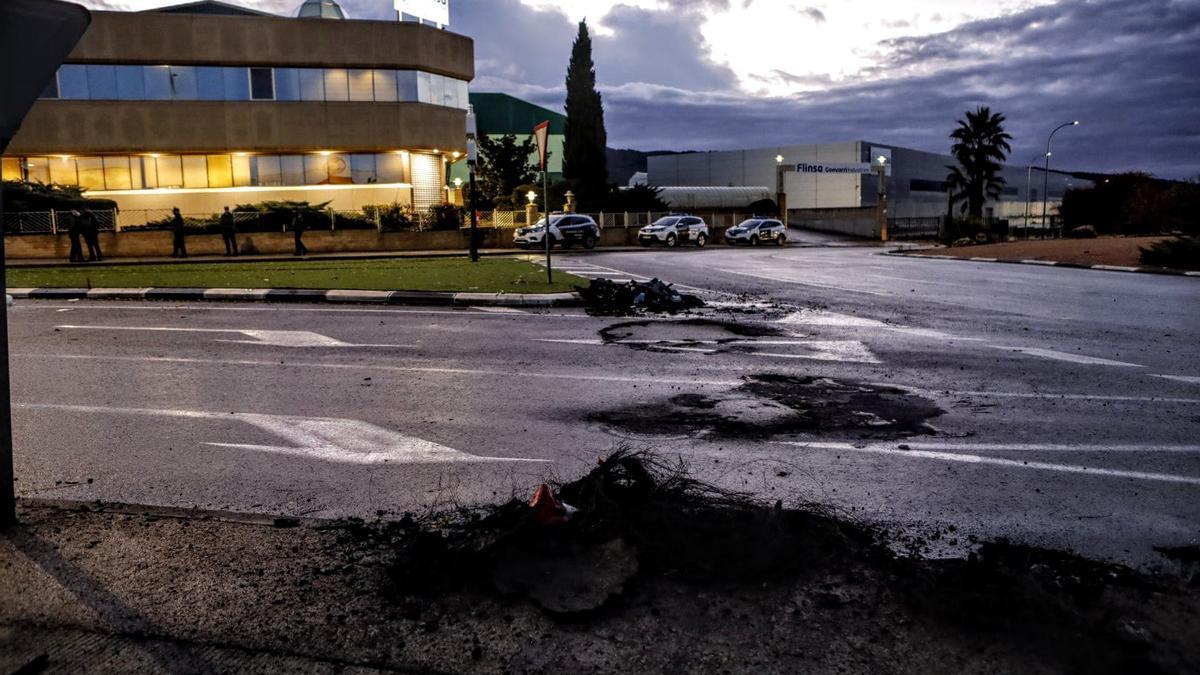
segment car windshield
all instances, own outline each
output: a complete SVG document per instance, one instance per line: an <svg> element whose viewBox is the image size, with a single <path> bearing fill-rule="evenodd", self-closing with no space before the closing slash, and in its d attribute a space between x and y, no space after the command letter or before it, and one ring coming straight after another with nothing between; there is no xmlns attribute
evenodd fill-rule
<svg viewBox="0 0 1200 675"><path fill-rule="evenodd" d="M556 226L562 224L563 216L551 216L552 223ZM546 219L543 217L536 222L532 227L539 228L544 228Z"/></svg>
<svg viewBox="0 0 1200 675"><path fill-rule="evenodd" d="M753 229L759 225L761 221L757 220L747 220L740 223L737 227L743 229Z"/></svg>
<svg viewBox="0 0 1200 675"><path fill-rule="evenodd" d="M673 225L677 223L680 219L680 217L662 217L652 223L652 226L660 227L664 227Z"/></svg>

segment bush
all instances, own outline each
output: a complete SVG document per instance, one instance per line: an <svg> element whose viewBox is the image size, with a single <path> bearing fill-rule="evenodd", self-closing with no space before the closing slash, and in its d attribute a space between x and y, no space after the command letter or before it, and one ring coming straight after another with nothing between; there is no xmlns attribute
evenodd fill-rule
<svg viewBox="0 0 1200 675"><path fill-rule="evenodd" d="M435 204L429 208L429 216L430 228L436 230L441 230L460 229L463 221L463 209L453 204Z"/></svg>
<svg viewBox="0 0 1200 675"><path fill-rule="evenodd" d="M1188 237L1181 236L1157 242L1147 247L1139 247L1141 264L1177 269L1200 270L1200 237Z"/></svg>
<svg viewBox="0 0 1200 675"><path fill-rule="evenodd" d="M97 199L84 197L84 189L73 186L20 181L4 181L1 186L4 209L11 213L33 211L68 211L74 209L82 210L89 209L94 211L113 210L117 208L116 202L109 199Z"/></svg>
<svg viewBox="0 0 1200 675"><path fill-rule="evenodd" d="M391 204L369 205L364 207L363 211L366 217L374 221L377 215L381 230L388 232L406 231L413 229L415 220L414 213L410 205Z"/></svg>
<svg viewBox="0 0 1200 675"><path fill-rule="evenodd" d="M329 214L324 210L330 202L311 204L306 201L267 201L251 204L239 204L232 210L239 213L258 213L257 225L252 231L281 231L286 228L290 230L294 218L298 213L307 229L328 229L330 225Z"/></svg>

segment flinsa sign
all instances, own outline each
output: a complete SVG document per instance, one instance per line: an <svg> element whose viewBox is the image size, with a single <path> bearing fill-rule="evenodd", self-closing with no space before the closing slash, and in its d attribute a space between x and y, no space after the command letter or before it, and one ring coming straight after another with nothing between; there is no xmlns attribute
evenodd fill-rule
<svg viewBox="0 0 1200 675"><path fill-rule="evenodd" d="M876 172L871 163L864 162L858 163L807 163L801 162L796 164L795 172L803 174L871 174Z"/></svg>
<svg viewBox="0 0 1200 675"><path fill-rule="evenodd" d="M394 0L394 8L402 14L406 14L444 26L450 25L449 0Z"/></svg>

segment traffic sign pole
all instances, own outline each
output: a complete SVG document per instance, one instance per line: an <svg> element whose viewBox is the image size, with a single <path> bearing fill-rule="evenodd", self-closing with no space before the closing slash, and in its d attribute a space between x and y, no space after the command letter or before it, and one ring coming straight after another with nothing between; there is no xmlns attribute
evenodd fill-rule
<svg viewBox="0 0 1200 675"><path fill-rule="evenodd" d="M545 232L544 236L548 284L552 284L551 236L550 231L551 213L548 195L548 169L547 154L549 121L544 121L535 127L534 135L538 145L540 163L543 175L543 202L545 210Z"/></svg>

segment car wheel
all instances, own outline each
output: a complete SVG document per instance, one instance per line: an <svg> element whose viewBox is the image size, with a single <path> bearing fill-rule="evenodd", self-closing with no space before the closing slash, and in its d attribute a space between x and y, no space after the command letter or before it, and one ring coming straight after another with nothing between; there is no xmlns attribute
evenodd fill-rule
<svg viewBox="0 0 1200 675"><path fill-rule="evenodd" d="M704 233L699 233L696 239L696 246L699 248L703 248L707 243L707 237Z"/></svg>
<svg viewBox="0 0 1200 675"><path fill-rule="evenodd" d="M677 243L677 238L675 234L668 234L667 239L666 237L665 243L667 247L672 248L676 247Z"/></svg>
<svg viewBox="0 0 1200 675"><path fill-rule="evenodd" d="M785 234L780 233L776 240L777 245L782 247L786 245L787 238Z"/></svg>
<svg viewBox="0 0 1200 675"><path fill-rule="evenodd" d="M597 238L593 235L587 235L584 240L583 243L585 249L594 249L597 243Z"/></svg>
<svg viewBox="0 0 1200 675"><path fill-rule="evenodd" d="M758 235L754 235L749 239L749 243L751 246L755 246L759 245L759 237Z"/></svg>

